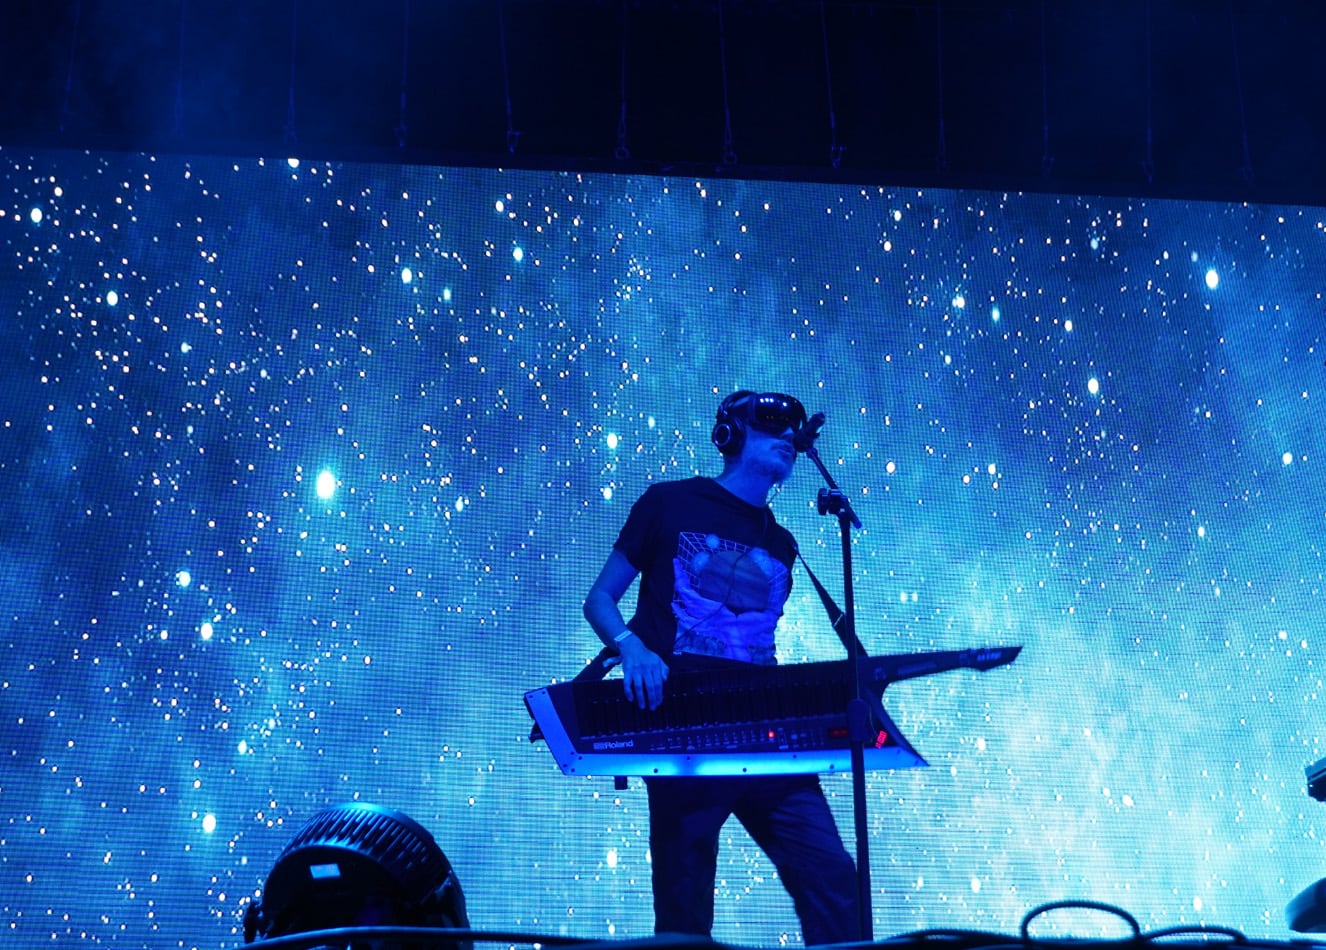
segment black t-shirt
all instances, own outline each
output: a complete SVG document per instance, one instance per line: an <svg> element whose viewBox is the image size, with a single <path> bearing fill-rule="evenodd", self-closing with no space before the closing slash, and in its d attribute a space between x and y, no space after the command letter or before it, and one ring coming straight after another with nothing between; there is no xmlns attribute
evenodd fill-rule
<svg viewBox="0 0 1326 950"><path fill-rule="evenodd" d="M699 477L651 485L635 504L614 546L641 573L637 609L628 626L653 650L669 660L675 654L711 657L763 664L775 664L774 630L791 589L791 571L797 550L792 535L777 523L770 508L748 504L710 478Z"/></svg>

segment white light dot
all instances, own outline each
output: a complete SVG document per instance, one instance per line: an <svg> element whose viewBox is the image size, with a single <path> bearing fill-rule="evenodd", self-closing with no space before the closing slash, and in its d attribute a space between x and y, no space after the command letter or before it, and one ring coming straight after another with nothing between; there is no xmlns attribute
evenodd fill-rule
<svg viewBox="0 0 1326 950"><path fill-rule="evenodd" d="M524 253L523 248L517 246L513 248L512 255L514 260L519 263L519 262L523 261Z"/></svg>
<svg viewBox="0 0 1326 950"><path fill-rule="evenodd" d="M205 833L210 834L216 830L217 822L215 815L209 813L203 816L202 823L202 828Z"/></svg>
<svg viewBox="0 0 1326 950"><path fill-rule="evenodd" d="M238 753L247 755L249 747L246 740L240 740L238 743L236 748Z"/></svg>
<svg viewBox="0 0 1326 950"><path fill-rule="evenodd" d="M209 641L214 636L214 628L212 622L203 622L200 627L200 637L205 641Z"/></svg>
<svg viewBox="0 0 1326 950"><path fill-rule="evenodd" d="M184 354L188 354L192 349L191 345L187 342L183 342L180 346L180 352Z"/></svg>
<svg viewBox="0 0 1326 950"><path fill-rule="evenodd" d="M297 158L290 158L286 160L288 165L291 169L298 169L300 162Z"/></svg>
<svg viewBox="0 0 1326 950"><path fill-rule="evenodd" d="M182 588L190 587L192 580L190 572L186 570L179 570L176 575L176 584Z"/></svg>
<svg viewBox="0 0 1326 950"><path fill-rule="evenodd" d="M886 473L891 475L896 473L897 469L896 461L891 460L887 462L885 467Z"/></svg>
<svg viewBox="0 0 1326 950"><path fill-rule="evenodd" d="M454 507L456 512L462 512L464 509L464 501L463 497L458 497L455 502Z"/></svg>
<svg viewBox="0 0 1326 950"><path fill-rule="evenodd" d="M1197 528L1197 534L1199 538L1204 538L1206 535L1206 530L1204 525Z"/></svg>
<svg viewBox="0 0 1326 950"><path fill-rule="evenodd" d="M332 498L335 492L337 483L335 475L330 470L324 470L317 475L316 484L316 490L318 497L324 500L328 500Z"/></svg>
<svg viewBox="0 0 1326 950"><path fill-rule="evenodd" d="M605 486L602 490L602 496L605 501L610 501L613 496L613 490L611 486Z"/></svg>
<svg viewBox="0 0 1326 950"><path fill-rule="evenodd" d="M1283 465L1287 466L1292 464L1293 460L1292 453L1288 452L1284 452L1282 456L1282 461Z"/></svg>
<svg viewBox="0 0 1326 950"><path fill-rule="evenodd" d="M401 279L403 283L410 284L414 278L414 273L410 267L404 267L401 272Z"/></svg>
<svg viewBox="0 0 1326 950"><path fill-rule="evenodd" d="M504 211L504 203L501 199L495 202L495 210L499 212Z"/></svg>
<svg viewBox="0 0 1326 950"><path fill-rule="evenodd" d="M609 449L617 449L619 442L619 437L614 433L608 433L606 437L606 442Z"/></svg>
<svg viewBox="0 0 1326 950"><path fill-rule="evenodd" d="M609 868L613 868L617 867L618 861L618 852L614 849L609 849L606 854L605 861Z"/></svg>
<svg viewBox="0 0 1326 950"><path fill-rule="evenodd" d="M972 892L977 894L981 889L981 881L977 878L973 877L970 884Z"/></svg>
<svg viewBox="0 0 1326 950"><path fill-rule="evenodd" d="M1073 331L1074 327L1073 321L1070 319L1066 319L1064 325L1065 331L1070 333Z"/></svg>
<svg viewBox="0 0 1326 950"><path fill-rule="evenodd" d="M1219 275L1215 269L1210 269L1206 272L1205 279L1205 283L1209 289L1216 289L1219 283Z"/></svg>
<svg viewBox="0 0 1326 950"><path fill-rule="evenodd" d="M33 208L30 214L30 218L33 223L40 223L43 219L43 211L39 208Z"/></svg>
<svg viewBox="0 0 1326 950"><path fill-rule="evenodd" d="M1099 394L1100 390L1100 384L1097 378L1093 377L1088 382L1087 387L1090 394L1094 396Z"/></svg>
<svg viewBox="0 0 1326 950"><path fill-rule="evenodd" d="M107 292L106 297L106 301L107 305L113 307L117 305L119 301L119 297L117 292L113 290Z"/></svg>
<svg viewBox="0 0 1326 950"><path fill-rule="evenodd" d="M965 309L965 297L962 295L957 295L953 298L952 305L955 309Z"/></svg>
<svg viewBox="0 0 1326 950"><path fill-rule="evenodd" d="M992 322L999 322L1001 317L1000 307L996 306L991 308L991 316Z"/></svg>
<svg viewBox="0 0 1326 950"><path fill-rule="evenodd" d="M997 473L997 466L993 463L987 464L987 474L992 476Z"/></svg>
<svg viewBox="0 0 1326 950"><path fill-rule="evenodd" d="M443 301L447 303L451 302L452 298L452 289L448 287L444 288L442 296Z"/></svg>

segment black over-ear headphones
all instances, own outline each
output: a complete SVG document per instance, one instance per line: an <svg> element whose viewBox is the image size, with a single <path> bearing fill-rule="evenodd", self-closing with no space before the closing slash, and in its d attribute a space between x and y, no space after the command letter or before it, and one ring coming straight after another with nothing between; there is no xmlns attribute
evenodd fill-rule
<svg viewBox="0 0 1326 950"><path fill-rule="evenodd" d="M726 397L720 405L716 413L716 420L711 433L711 440L723 455L730 457L739 455L744 444L746 431L745 412L739 410L748 399L754 395L754 391L740 390Z"/></svg>

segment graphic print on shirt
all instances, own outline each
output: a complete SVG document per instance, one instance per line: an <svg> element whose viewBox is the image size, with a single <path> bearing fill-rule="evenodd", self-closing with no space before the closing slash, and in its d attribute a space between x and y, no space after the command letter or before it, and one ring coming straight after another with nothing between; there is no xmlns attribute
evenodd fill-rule
<svg viewBox="0 0 1326 950"><path fill-rule="evenodd" d="M678 551L674 559L675 585L673 609L677 619L676 652L718 657L766 665L775 663L774 631L791 587L788 568L763 548L747 546L708 534L684 532L679 536Z"/></svg>

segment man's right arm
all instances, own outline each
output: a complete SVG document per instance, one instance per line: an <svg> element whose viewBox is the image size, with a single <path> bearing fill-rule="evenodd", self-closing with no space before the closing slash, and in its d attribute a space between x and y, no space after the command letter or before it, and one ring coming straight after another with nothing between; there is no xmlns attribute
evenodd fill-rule
<svg viewBox="0 0 1326 950"><path fill-rule="evenodd" d="M663 700L663 687L669 669L663 659L647 647L636 634L621 635L629 630L617 604L639 573L624 554L614 548L584 600L584 616L604 644L618 650L622 658L623 679L626 696L640 708L655 709Z"/></svg>

